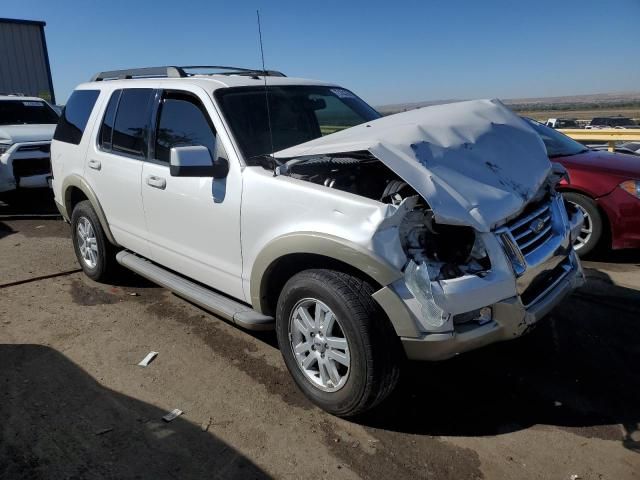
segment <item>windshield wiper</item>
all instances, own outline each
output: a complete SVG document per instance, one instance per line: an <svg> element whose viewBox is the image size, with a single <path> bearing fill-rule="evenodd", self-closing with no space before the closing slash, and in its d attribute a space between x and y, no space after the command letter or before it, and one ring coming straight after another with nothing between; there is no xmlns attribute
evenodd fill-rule
<svg viewBox="0 0 640 480"><path fill-rule="evenodd" d="M259 154L250 157L246 159L246 164L249 166L260 166L266 169L270 170L274 170L279 163L272 155L268 154Z"/></svg>

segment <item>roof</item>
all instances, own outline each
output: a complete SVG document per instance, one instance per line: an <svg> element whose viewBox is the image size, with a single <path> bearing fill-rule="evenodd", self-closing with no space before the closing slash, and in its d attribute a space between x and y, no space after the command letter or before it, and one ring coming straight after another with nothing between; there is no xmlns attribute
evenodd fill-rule
<svg viewBox="0 0 640 480"><path fill-rule="evenodd" d="M194 75L189 77L177 78L143 78L99 81L82 83L77 88L82 89L101 88L130 88L134 86L139 87L150 87L154 88L161 85L167 88L176 87L187 84L200 86L202 88L207 90L232 87L251 86L257 86L259 87L264 85L264 76L253 77L245 75ZM290 77L267 76L267 86L302 85L336 86L336 84L309 79Z"/></svg>
<svg viewBox="0 0 640 480"><path fill-rule="evenodd" d="M22 24L29 25L41 26L42 27L46 26L46 22L42 21L34 20L14 19L6 18L0 18L0 23Z"/></svg>

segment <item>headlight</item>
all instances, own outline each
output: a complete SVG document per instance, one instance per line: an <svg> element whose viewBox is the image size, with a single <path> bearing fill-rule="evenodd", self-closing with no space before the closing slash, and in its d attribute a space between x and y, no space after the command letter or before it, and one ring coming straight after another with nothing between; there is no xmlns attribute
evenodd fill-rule
<svg viewBox="0 0 640 480"><path fill-rule="evenodd" d="M418 265L414 262L410 261L405 270L405 280L407 287L420 304L422 312L423 320L427 327L433 329L440 329L449 319L449 314L443 311L435 302L431 286L431 281L429 276L427 264L423 262Z"/></svg>
<svg viewBox="0 0 640 480"><path fill-rule="evenodd" d="M0 155L4 154L12 145L13 144L4 143L0 143Z"/></svg>
<svg viewBox="0 0 640 480"><path fill-rule="evenodd" d="M636 197L636 198L640 198L640 181L636 180L628 180L621 183L619 187L626 191L628 193Z"/></svg>

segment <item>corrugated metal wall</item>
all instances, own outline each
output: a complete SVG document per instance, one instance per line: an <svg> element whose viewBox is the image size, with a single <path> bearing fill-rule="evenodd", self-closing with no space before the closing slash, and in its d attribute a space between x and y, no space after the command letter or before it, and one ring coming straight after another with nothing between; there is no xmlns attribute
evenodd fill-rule
<svg viewBox="0 0 640 480"><path fill-rule="evenodd" d="M50 78L50 73L43 30L44 26L34 23L25 23L6 21L0 18L0 93L23 93L27 95L42 97L51 101L55 100Z"/></svg>

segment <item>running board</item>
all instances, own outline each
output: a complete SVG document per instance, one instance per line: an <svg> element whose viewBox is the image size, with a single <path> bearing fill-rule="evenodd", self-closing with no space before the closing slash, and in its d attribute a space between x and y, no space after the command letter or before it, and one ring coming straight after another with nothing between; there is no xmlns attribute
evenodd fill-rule
<svg viewBox="0 0 640 480"><path fill-rule="evenodd" d="M118 263L145 278L169 290L206 310L210 311L248 330L271 330L276 326L273 318L262 314L243 304L191 281L128 251L124 250L115 255Z"/></svg>

